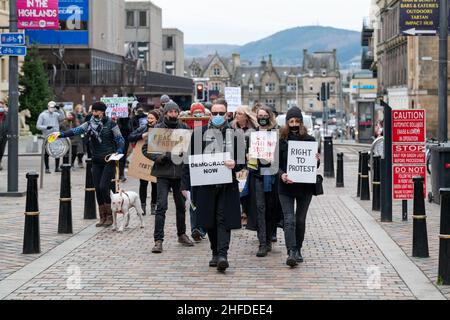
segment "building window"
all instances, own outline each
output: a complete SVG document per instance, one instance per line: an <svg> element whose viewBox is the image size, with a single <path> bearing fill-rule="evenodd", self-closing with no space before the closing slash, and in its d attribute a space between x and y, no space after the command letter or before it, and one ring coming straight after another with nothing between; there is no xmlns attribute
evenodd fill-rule
<svg viewBox="0 0 450 320"><path fill-rule="evenodd" d="M310 91L313 91L314 89L314 87L311 83L310 85Z"/></svg>
<svg viewBox="0 0 450 320"><path fill-rule="evenodd" d="M287 108L289 109L295 106L297 106L296 100L292 99L291 100L287 100Z"/></svg>
<svg viewBox="0 0 450 320"><path fill-rule="evenodd" d="M249 92L253 92L254 90L254 84L252 83L250 84L249 85Z"/></svg>
<svg viewBox="0 0 450 320"><path fill-rule="evenodd" d="M164 68L165 68L164 72L167 74L174 75L175 67L175 63L172 61L166 61L164 64Z"/></svg>
<svg viewBox="0 0 450 320"><path fill-rule="evenodd" d="M139 26L142 27L146 27L147 25L147 11L139 11Z"/></svg>
<svg viewBox="0 0 450 320"><path fill-rule="evenodd" d="M213 71L213 75L215 76L219 76L221 75L221 71L220 67L214 67Z"/></svg>
<svg viewBox="0 0 450 320"><path fill-rule="evenodd" d="M275 83L266 83L265 88L265 92L274 92L276 90L276 86Z"/></svg>
<svg viewBox="0 0 450 320"><path fill-rule="evenodd" d="M288 83L287 86L287 92L296 92L296 87L297 87L296 83Z"/></svg>
<svg viewBox="0 0 450 320"><path fill-rule="evenodd" d="M174 48L174 41L173 36L165 36L164 45L163 43L164 48L162 49L167 50L173 50Z"/></svg>
<svg viewBox="0 0 450 320"><path fill-rule="evenodd" d="M273 108L275 108L276 104L276 100L272 99L266 99L265 102L266 106Z"/></svg>
<svg viewBox="0 0 450 320"><path fill-rule="evenodd" d="M133 27L135 26L134 11L126 11L126 26L129 27Z"/></svg>
<svg viewBox="0 0 450 320"><path fill-rule="evenodd" d="M322 70L322 77L326 77L327 75L327 74L326 70Z"/></svg>
<svg viewBox="0 0 450 320"><path fill-rule="evenodd" d="M309 102L309 106L311 109L314 108L314 103L311 99Z"/></svg>
<svg viewBox="0 0 450 320"><path fill-rule="evenodd" d="M211 84L211 90L214 91L220 91L220 83L214 82Z"/></svg>

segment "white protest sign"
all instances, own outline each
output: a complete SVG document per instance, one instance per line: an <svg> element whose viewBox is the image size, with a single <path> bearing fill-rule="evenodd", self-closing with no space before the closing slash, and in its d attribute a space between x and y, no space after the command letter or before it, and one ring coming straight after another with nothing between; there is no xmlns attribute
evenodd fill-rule
<svg viewBox="0 0 450 320"><path fill-rule="evenodd" d="M225 87L225 100L227 101L228 105L227 111L229 112L233 112L234 113L238 107L242 105L241 92L241 88L239 87Z"/></svg>
<svg viewBox="0 0 450 320"><path fill-rule="evenodd" d="M194 155L189 157L189 166L190 170L191 186L199 186L214 185L227 184L232 182L232 170L228 169L225 165L225 161L230 159L230 153L217 153L215 154L208 154Z"/></svg>
<svg viewBox="0 0 450 320"><path fill-rule="evenodd" d="M293 141L289 141L288 151L288 155L287 170L288 178L295 183L300 183L315 184L317 177L317 160L316 155L318 152L318 143L316 142Z"/></svg>
<svg viewBox="0 0 450 320"><path fill-rule="evenodd" d="M250 146L249 155L251 159L263 159L267 160L274 161L274 156L278 140L278 131L258 131L251 133Z"/></svg>
<svg viewBox="0 0 450 320"><path fill-rule="evenodd" d="M106 115L111 118L115 116L115 117L120 118L127 118L129 114L128 113L128 97L104 97L100 100L107 105Z"/></svg>

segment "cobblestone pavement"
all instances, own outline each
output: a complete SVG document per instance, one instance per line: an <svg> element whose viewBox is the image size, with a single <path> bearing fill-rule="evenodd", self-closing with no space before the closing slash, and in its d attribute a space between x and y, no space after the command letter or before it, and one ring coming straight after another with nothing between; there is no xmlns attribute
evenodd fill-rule
<svg viewBox="0 0 450 320"><path fill-rule="evenodd" d="M117 234L108 229L101 231L75 250L10 294L6 299L243 299L415 299L414 295L343 201L341 196L356 193L356 177L353 171L358 159L353 154L359 147L341 147L335 149L346 153L346 189L334 189L334 180L325 180L325 196L314 198L307 218L307 231L304 249L305 263L292 270L285 265L286 253L282 230L278 229L278 242L267 258L255 257L258 245L255 233L245 230L234 231L229 256L230 268L224 275L207 266L210 258L209 244L206 239L192 248L184 248L177 243L173 204L171 200L166 225L166 238L163 255L151 255L154 220L153 216L146 216L146 229L138 229L138 218L133 216L130 228L122 234ZM7 199L7 208L0 218L1 259L0 269L4 278L39 256L21 256L24 199L15 200ZM58 200L59 177L53 173L49 179L50 184L41 194L40 200L41 212L49 212L41 216L41 237L43 253L66 240L68 236L56 236ZM92 223L82 220L82 203L74 201L74 231L78 232ZM73 196L82 198L84 171L79 171L72 174ZM401 245L409 256L411 250L402 244L408 236L405 224L401 224L405 236L398 236ZM139 184L134 180L130 180L123 187L128 190L137 190ZM380 273L380 283L372 282L373 270ZM395 231L382 225L388 233ZM429 251L433 255L432 244ZM358 202L366 207L367 203Z"/></svg>

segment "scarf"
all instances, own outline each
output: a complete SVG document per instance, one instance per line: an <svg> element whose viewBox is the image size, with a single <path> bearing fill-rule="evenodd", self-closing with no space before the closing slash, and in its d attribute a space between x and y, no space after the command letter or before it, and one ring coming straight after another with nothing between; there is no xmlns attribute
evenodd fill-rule
<svg viewBox="0 0 450 320"><path fill-rule="evenodd" d="M102 143L102 139L101 139L100 135L103 129L103 121L101 120L96 120L95 117L91 117L88 128L87 132L90 136L95 138L95 139L98 143Z"/></svg>

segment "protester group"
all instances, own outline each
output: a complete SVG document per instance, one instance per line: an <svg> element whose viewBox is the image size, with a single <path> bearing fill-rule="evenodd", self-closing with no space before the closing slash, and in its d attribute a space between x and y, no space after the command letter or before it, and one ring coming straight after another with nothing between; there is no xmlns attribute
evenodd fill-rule
<svg viewBox="0 0 450 320"><path fill-rule="evenodd" d="M293 143L313 143L316 139L309 135L303 123L303 113L298 107L292 107L287 111L284 126L279 127L276 120L277 112L271 108L258 103L254 107L241 106L229 113L227 102L223 97L207 103L194 103L188 111L184 111L165 94L160 99L160 106L149 109L144 104L136 102L130 105L129 118L107 117L107 106L102 102L95 102L86 113L81 105L67 115L53 102L48 103L48 110L42 113L36 126L46 136L55 138L69 138L72 143L72 166L77 158L81 167L84 152L92 161L92 172L100 218L97 227L108 227L112 225L111 199L110 192L115 189L116 162L107 160L113 154L125 154L120 163L120 181L125 182L125 169L128 164L127 156L133 157L137 144L143 143L142 151L146 158L152 162L152 168L147 171L148 177L141 177L139 183L139 194L143 211L155 217L153 254L162 254L165 237L164 229L170 193L174 199L178 241L182 246L191 247L207 238L210 243L212 257L208 265L222 272L229 268L228 254L231 241L231 231L244 227L256 232L259 245L256 251L256 257L266 257L272 250L273 243L277 241L277 229L283 227L287 252L286 265L294 267L303 261L302 250L305 234L307 212L316 190L315 182L299 182L291 175L289 162ZM183 140L184 147L179 144L171 150L156 150L154 141L161 132L176 134L175 144ZM320 164L320 155L316 146L312 155L314 176ZM206 171L202 163L215 165L203 181L199 169ZM192 239L187 235L186 211L189 211ZM147 203L149 185L151 189L150 208ZM47 155L45 172L50 173ZM255 137L261 140L255 145ZM56 172L60 164L56 161Z"/></svg>

